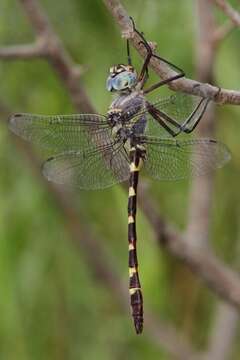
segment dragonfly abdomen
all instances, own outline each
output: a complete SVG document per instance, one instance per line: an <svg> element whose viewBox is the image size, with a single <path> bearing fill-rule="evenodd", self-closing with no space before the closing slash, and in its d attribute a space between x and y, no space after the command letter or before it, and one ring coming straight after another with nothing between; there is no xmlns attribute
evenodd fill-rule
<svg viewBox="0 0 240 360"><path fill-rule="evenodd" d="M137 335L141 333L143 329L143 300L140 282L138 272L138 265L136 244L137 240L136 227L136 220L137 198L137 190L139 171L141 167L142 163L142 159L140 155L139 149L132 147L130 151L130 172L129 187L128 210L128 231L129 253L129 289L131 306L132 310L132 314Z"/></svg>

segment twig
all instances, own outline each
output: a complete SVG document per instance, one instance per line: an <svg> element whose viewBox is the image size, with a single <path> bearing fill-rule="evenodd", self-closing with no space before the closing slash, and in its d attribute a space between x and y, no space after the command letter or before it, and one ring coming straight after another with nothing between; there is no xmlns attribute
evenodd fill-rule
<svg viewBox="0 0 240 360"><path fill-rule="evenodd" d="M3 48L0 48L0 58L4 60L8 60L27 59L31 59L46 56L45 48L46 48L44 43L39 41L35 42L37 43L21 45Z"/></svg>
<svg viewBox="0 0 240 360"><path fill-rule="evenodd" d="M79 111L88 112L94 112L94 109L81 84L79 68L74 62L64 47L61 41L52 28L46 15L36 0L19 0L22 4L25 11L36 33L37 42L45 44L44 52L46 58L53 67L62 81L64 85L68 90L74 105Z"/></svg>
<svg viewBox="0 0 240 360"><path fill-rule="evenodd" d="M232 22L235 26L239 27L240 25L240 13L236 10L225 0L208 0L211 2L216 4L226 15Z"/></svg>
<svg viewBox="0 0 240 360"><path fill-rule="evenodd" d="M214 32L212 36L212 40L215 48L230 34L235 27L230 21L227 21L226 23L218 27Z"/></svg>
<svg viewBox="0 0 240 360"><path fill-rule="evenodd" d="M217 102L221 103L240 104L240 92L234 90L222 89L218 96L216 97L219 89L212 85L187 78L183 78L170 83L169 87L173 90L178 91L182 91L187 93L204 97L208 97ZM132 32L132 24L130 19L125 9L121 4L119 0L103 0L109 10L113 16L120 27L122 32L126 38L126 35L142 57L146 55L145 51L140 43L140 39L138 34ZM172 76L176 73L165 64L155 59L152 59L150 65L153 70L163 79L168 78Z"/></svg>

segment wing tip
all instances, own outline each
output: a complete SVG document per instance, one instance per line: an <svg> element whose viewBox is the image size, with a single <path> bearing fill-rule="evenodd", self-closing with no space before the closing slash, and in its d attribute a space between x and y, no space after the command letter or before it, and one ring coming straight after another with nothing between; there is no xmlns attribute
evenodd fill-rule
<svg viewBox="0 0 240 360"><path fill-rule="evenodd" d="M224 143L220 141L216 141L216 143L218 143L221 148L223 160L221 165L219 166L222 167L226 164L226 163L230 161L232 157L231 151L228 146Z"/></svg>
<svg viewBox="0 0 240 360"><path fill-rule="evenodd" d="M42 163L41 167L41 171L43 175L48 181L52 181L51 179L51 175L50 177L48 169L48 164L56 158L53 156L51 157L50 157Z"/></svg>
<svg viewBox="0 0 240 360"><path fill-rule="evenodd" d="M18 135L19 134L18 121L18 120L23 117L21 116L24 115L20 113L17 113L10 115L8 119L8 128L14 133Z"/></svg>

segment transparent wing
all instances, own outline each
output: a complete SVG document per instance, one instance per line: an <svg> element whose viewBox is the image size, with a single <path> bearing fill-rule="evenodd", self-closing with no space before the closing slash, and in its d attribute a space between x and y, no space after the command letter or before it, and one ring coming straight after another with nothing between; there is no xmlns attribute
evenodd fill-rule
<svg viewBox="0 0 240 360"><path fill-rule="evenodd" d="M129 164L123 148L123 144L112 144L99 147L94 150L84 151L86 152L78 151L67 151L50 158L43 164L43 174L47 179L56 183L87 190L88 189L100 189L108 187L120 182L127 180L129 176Z"/></svg>
<svg viewBox="0 0 240 360"><path fill-rule="evenodd" d="M105 116L93 114L58 115L54 116L50 116L27 114L15 114L9 118L9 127L11 131L36 145L49 150L53 153L74 150L79 150L94 146L110 144L112 141L111 130Z"/></svg>
<svg viewBox="0 0 240 360"><path fill-rule="evenodd" d="M226 162L230 160L231 156L230 152L227 147L223 144L214 140L208 139L186 140L162 139L151 137L142 137L141 143L146 147L146 157L144 163L144 167L149 175L154 178L160 180L178 180L193 176L198 176L206 174L210 172L214 169L222 167Z"/></svg>

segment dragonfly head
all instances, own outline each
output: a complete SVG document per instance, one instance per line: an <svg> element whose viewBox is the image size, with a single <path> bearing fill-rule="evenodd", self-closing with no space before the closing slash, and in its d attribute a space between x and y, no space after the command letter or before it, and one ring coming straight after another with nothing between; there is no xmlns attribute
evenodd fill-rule
<svg viewBox="0 0 240 360"><path fill-rule="evenodd" d="M106 86L108 91L122 92L128 90L129 90L134 87L137 83L137 74L135 70L132 66L128 65L119 64L110 68L110 74L107 80Z"/></svg>

